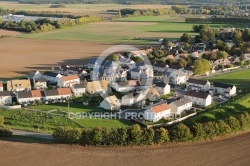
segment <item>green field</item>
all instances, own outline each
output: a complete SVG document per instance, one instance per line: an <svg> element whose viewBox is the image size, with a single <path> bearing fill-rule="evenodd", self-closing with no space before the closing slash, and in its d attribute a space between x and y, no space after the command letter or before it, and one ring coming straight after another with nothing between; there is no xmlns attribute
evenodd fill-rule
<svg viewBox="0 0 250 166"><path fill-rule="evenodd" d="M184 22L184 16L183 18L176 16L172 16L164 15L162 16L143 16L133 17L129 17L119 18L113 19L113 21L126 22Z"/></svg>
<svg viewBox="0 0 250 166"><path fill-rule="evenodd" d="M227 118L230 116L236 116L242 114L246 112L250 113L250 95L249 93L247 94L235 97L224 103L220 105L217 105L213 107L208 109L206 112L198 114L198 115L183 121L184 124L191 126L195 123L203 123L205 122L218 120L222 119L222 120Z"/></svg>
<svg viewBox="0 0 250 166"><path fill-rule="evenodd" d="M245 70L233 72L226 74L222 74L217 76L209 77L208 80L212 82L219 82L231 84L235 85L238 89L246 89L250 90L250 69L246 69L248 70Z"/></svg>

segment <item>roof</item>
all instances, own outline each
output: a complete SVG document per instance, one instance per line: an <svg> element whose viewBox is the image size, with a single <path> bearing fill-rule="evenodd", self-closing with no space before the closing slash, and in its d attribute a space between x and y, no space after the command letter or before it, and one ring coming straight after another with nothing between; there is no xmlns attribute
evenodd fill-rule
<svg viewBox="0 0 250 166"><path fill-rule="evenodd" d="M68 76L64 76L60 78L64 81L66 81L78 79L80 78L76 75L70 75Z"/></svg>
<svg viewBox="0 0 250 166"><path fill-rule="evenodd" d="M13 90L23 88L31 88L31 85L29 80L10 80L12 81L7 81L7 89L12 89Z"/></svg>
<svg viewBox="0 0 250 166"><path fill-rule="evenodd" d="M171 72L176 75L182 76L186 76L186 74L182 71L179 70Z"/></svg>
<svg viewBox="0 0 250 166"><path fill-rule="evenodd" d="M57 77L58 75L58 73L55 73L47 71L46 72L45 71L43 75L51 77Z"/></svg>
<svg viewBox="0 0 250 166"><path fill-rule="evenodd" d="M32 98L32 94L31 91L27 91L29 92L18 92L17 94L19 99L20 98Z"/></svg>
<svg viewBox="0 0 250 166"><path fill-rule="evenodd" d="M173 54L169 55L168 54L167 59L171 59L174 60L176 58L172 55Z"/></svg>
<svg viewBox="0 0 250 166"><path fill-rule="evenodd" d="M154 66L164 68L168 65L164 64L165 63L159 63L157 62L152 65Z"/></svg>
<svg viewBox="0 0 250 166"><path fill-rule="evenodd" d="M39 78L34 81L38 82L46 82L46 79L44 78Z"/></svg>
<svg viewBox="0 0 250 166"><path fill-rule="evenodd" d="M9 91L0 91L0 95L1 97L6 96L11 96L11 92Z"/></svg>
<svg viewBox="0 0 250 166"><path fill-rule="evenodd" d="M199 98L203 99L207 99L207 97L211 94L207 93L192 91L187 91L185 95L188 96Z"/></svg>
<svg viewBox="0 0 250 166"><path fill-rule="evenodd" d="M179 100L177 100L171 103L172 104L174 104L178 107L182 106L191 102L193 102L187 97L185 97Z"/></svg>
<svg viewBox="0 0 250 166"><path fill-rule="evenodd" d="M162 87L163 88L167 86L167 84L163 82L160 82L156 83L157 88L158 87Z"/></svg>
<svg viewBox="0 0 250 166"><path fill-rule="evenodd" d="M54 89L50 90L44 90L44 95L47 96L58 96L59 95L58 90Z"/></svg>
<svg viewBox="0 0 250 166"><path fill-rule="evenodd" d="M151 107L152 112L157 113L162 112L171 108L170 107L168 104L164 103L162 104Z"/></svg>
<svg viewBox="0 0 250 166"><path fill-rule="evenodd" d="M228 89L226 88L231 88L235 85L226 84L217 82L213 82L213 86L216 87Z"/></svg>
<svg viewBox="0 0 250 166"><path fill-rule="evenodd" d="M120 105L120 103L116 96L114 95L112 96L107 97L103 100L106 100L111 106L115 106Z"/></svg>
<svg viewBox="0 0 250 166"><path fill-rule="evenodd" d="M73 89L81 89L85 88L85 85L83 84L76 84L72 86L75 88Z"/></svg>
<svg viewBox="0 0 250 166"><path fill-rule="evenodd" d="M72 93L70 89L71 88L58 88L57 90L59 95L71 95Z"/></svg>
<svg viewBox="0 0 250 166"><path fill-rule="evenodd" d="M28 74L28 76L29 78L33 78L38 71L36 70L31 70Z"/></svg>
<svg viewBox="0 0 250 166"><path fill-rule="evenodd" d="M108 88L108 86L109 82L105 80L100 80L102 81L95 81L89 82L87 83L87 87L89 91L93 91L100 90L100 89L107 90Z"/></svg>
<svg viewBox="0 0 250 166"><path fill-rule="evenodd" d="M208 81L206 80L207 81L198 79L189 78L187 81L187 82L196 84L205 85L206 85Z"/></svg>
<svg viewBox="0 0 250 166"><path fill-rule="evenodd" d="M174 65L169 65L169 68L178 70L184 68L182 66Z"/></svg>
<svg viewBox="0 0 250 166"><path fill-rule="evenodd" d="M42 97L42 94L40 90L33 90L31 91L32 97Z"/></svg>
<svg viewBox="0 0 250 166"><path fill-rule="evenodd" d="M98 58L92 58L88 60L88 64L93 64L94 65L97 59Z"/></svg>

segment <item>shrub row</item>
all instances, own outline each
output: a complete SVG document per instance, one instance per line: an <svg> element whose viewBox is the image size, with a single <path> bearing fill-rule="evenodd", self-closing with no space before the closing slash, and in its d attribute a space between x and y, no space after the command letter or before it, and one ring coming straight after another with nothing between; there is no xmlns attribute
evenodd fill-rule
<svg viewBox="0 0 250 166"><path fill-rule="evenodd" d="M56 142L60 143L79 144L83 145L102 146L114 146L118 145L120 146L143 145L164 144L170 142L179 142L196 141L200 140L213 138L217 136L221 136L240 131L250 128L250 117L248 113L244 113L237 117L238 118L231 116L224 120L205 122L207 123L195 123L193 126L189 127L183 124L178 124L172 127L169 132L164 128L156 129L148 128L142 128L138 125L134 125L128 128L96 128L74 129L66 127L59 127L53 132L53 136Z"/></svg>
<svg viewBox="0 0 250 166"><path fill-rule="evenodd" d="M0 116L0 137L11 137L12 136L12 132L10 127L3 125L4 123L4 117L2 116Z"/></svg>

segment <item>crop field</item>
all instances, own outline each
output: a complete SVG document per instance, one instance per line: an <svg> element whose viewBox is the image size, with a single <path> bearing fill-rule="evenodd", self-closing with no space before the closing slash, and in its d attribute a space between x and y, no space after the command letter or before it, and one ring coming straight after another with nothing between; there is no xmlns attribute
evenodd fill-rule
<svg viewBox="0 0 250 166"><path fill-rule="evenodd" d="M222 74L217 76L209 77L208 80L212 82L219 82L231 84L235 85L238 89L246 89L250 90L250 69L246 69L248 70L245 70L233 72L226 74Z"/></svg>

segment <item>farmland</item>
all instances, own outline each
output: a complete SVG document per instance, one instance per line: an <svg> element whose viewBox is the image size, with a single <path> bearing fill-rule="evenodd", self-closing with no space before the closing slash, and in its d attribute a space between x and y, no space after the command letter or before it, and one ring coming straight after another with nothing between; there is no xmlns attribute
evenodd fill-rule
<svg viewBox="0 0 250 166"><path fill-rule="evenodd" d="M250 81L250 69L246 69L248 70L244 70L233 72L226 74L221 74L216 76L210 77L208 79L209 81L214 82L221 82L235 85L238 89L246 89L250 90L250 85L249 87Z"/></svg>

